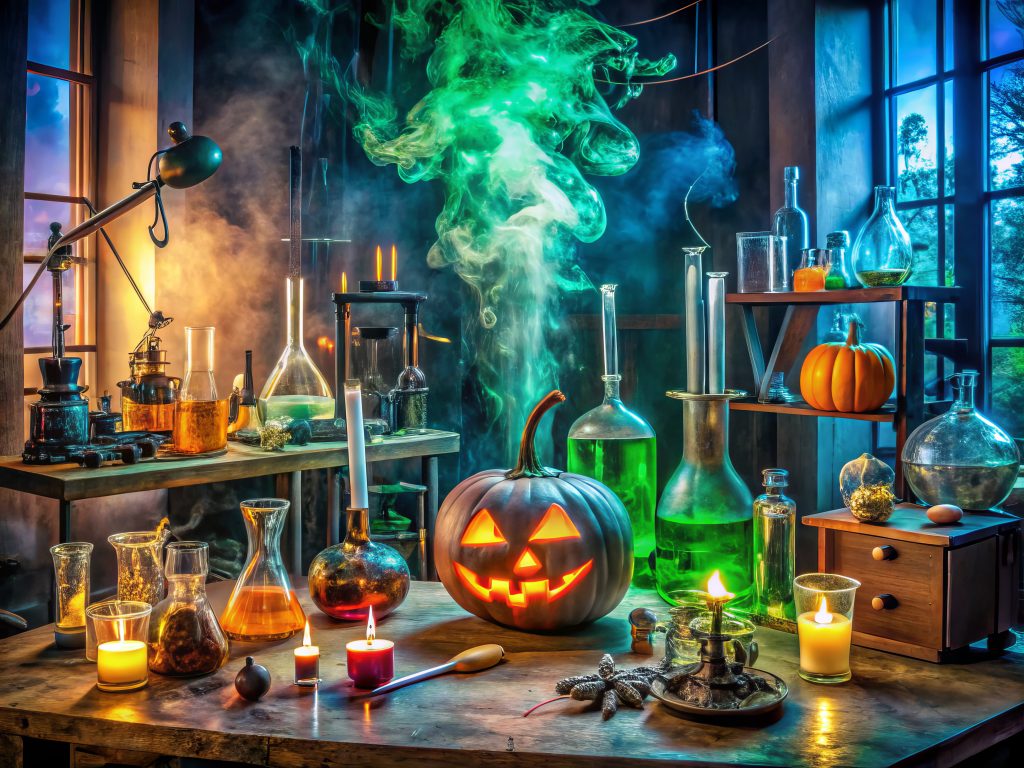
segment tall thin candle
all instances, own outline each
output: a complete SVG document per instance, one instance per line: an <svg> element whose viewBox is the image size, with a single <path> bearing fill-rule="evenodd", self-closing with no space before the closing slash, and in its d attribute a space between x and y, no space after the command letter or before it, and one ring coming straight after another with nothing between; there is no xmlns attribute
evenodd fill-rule
<svg viewBox="0 0 1024 768"><path fill-rule="evenodd" d="M687 391L694 394L705 394L705 342L702 258L704 248L684 248L683 252L684 258L684 287Z"/></svg>
<svg viewBox="0 0 1024 768"><path fill-rule="evenodd" d="M349 476L351 488L351 507L356 508L368 508L368 493L366 471L365 442L361 401L361 387L358 379L348 379L344 385L346 426L348 443Z"/></svg>
<svg viewBox="0 0 1024 768"><path fill-rule="evenodd" d="M723 394L725 389L725 282L726 272L708 272L707 323L708 363L708 394Z"/></svg>

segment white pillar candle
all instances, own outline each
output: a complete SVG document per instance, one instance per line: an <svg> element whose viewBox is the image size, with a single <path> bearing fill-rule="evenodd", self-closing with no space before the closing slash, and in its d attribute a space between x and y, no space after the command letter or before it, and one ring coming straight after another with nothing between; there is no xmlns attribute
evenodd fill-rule
<svg viewBox="0 0 1024 768"><path fill-rule="evenodd" d="M800 658L800 670L813 675L836 676L847 674L850 668L849 662L852 633L852 623L849 618L841 614L829 612L824 597L818 612L805 612L797 617Z"/></svg>
<svg viewBox="0 0 1024 768"><path fill-rule="evenodd" d="M361 388L358 380L346 380L344 386L346 428L348 441L349 477L351 489L351 508L368 508L368 494L366 470L365 442L361 400Z"/></svg>
<svg viewBox="0 0 1024 768"><path fill-rule="evenodd" d="M725 282L726 272L709 272L707 307L708 314L707 327L708 351L708 393L713 394L722 394L725 390Z"/></svg>
<svg viewBox="0 0 1024 768"><path fill-rule="evenodd" d="M97 649L97 670L99 683L114 686L135 684L148 679L147 644L137 640L117 640L100 644Z"/></svg>

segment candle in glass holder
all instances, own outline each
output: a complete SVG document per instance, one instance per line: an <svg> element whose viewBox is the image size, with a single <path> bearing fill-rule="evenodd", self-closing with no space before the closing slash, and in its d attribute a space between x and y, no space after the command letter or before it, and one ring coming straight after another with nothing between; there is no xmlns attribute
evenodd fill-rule
<svg viewBox="0 0 1024 768"><path fill-rule="evenodd" d="M797 624L800 654L799 674L803 679L817 683L839 683L850 679L850 649L852 637L852 623L855 595L860 582L838 574L803 574L794 579L794 596L797 612Z"/></svg>
<svg viewBox="0 0 1024 768"><path fill-rule="evenodd" d="M394 672L394 642L376 638L372 606L369 611L366 640L352 641L346 644L348 676L353 680L355 687L363 689L372 689L392 679Z"/></svg>
<svg viewBox="0 0 1024 768"><path fill-rule="evenodd" d="M307 619L305 626L303 641L302 645L294 650L294 656L295 670L294 681L296 685L307 687L314 687L320 682L319 673L319 662L320 654L319 647L311 644L310 626Z"/></svg>
<svg viewBox="0 0 1024 768"><path fill-rule="evenodd" d="M144 687L148 681L148 630L151 607L147 602L111 600L87 608L87 615L93 622L96 635L97 687L104 691L129 691Z"/></svg>

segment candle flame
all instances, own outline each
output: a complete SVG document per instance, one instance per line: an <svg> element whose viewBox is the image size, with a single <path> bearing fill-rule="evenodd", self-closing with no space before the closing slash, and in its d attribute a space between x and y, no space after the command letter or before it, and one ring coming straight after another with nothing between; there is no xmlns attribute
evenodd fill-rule
<svg viewBox="0 0 1024 768"><path fill-rule="evenodd" d="M382 250L380 245L377 245L375 254L376 268L376 279L379 283L382 279L383 274L382 269Z"/></svg>
<svg viewBox="0 0 1024 768"><path fill-rule="evenodd" d="M713 598L723 598L727 600L733 598L734 594L729 592L722 581L719 570L715 570L709 579L707 585L707 593Z"/></svg>
<svg viewBox="0 0 1024 768"><path fill-rule="evenodd" d="M348 286L347 279L347 274L343 271L341 275L341 293L347 293Z"/></svg>
<svg viewBox="0 0 1024 768"><path fill-rule="evenodd" d="M305 647L309 647L312 645L311 640L310 627L308 619L306 620L304 631L303 641L302 645Z"/></svg>
<svg viewBox="0 0 1024 768"><path fill-rule="evenodd" d="M372 606L369 607L368 619L366 635L366 639L367 645L372 645L375 639L375 624Z"/></svg>
<svg viewBox="0 0 1024 768"><path fill-rule="evenodd" d="M818 610L814 617L815 624L831 624L833 621L833 615L829 611L826 596L822 595Z"/></svg>
<svg viewBox="0 0 1024 768"><path fill-rule="evenodd" d="M330 337L326 336L320 336L317 340L317 344L318 348L326 350L330 352L334 350L334 344Z"/></svg>
<svg viewBox="0 0 1024 768"><path fill-rule="evenodd" d="M397 249L395 244L392 244L391 249L391 280L393 281L397 280Z"/></svg>

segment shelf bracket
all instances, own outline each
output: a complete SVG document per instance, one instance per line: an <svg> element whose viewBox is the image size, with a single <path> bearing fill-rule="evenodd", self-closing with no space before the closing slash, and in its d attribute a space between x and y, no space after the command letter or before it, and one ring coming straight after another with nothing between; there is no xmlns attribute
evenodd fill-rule
<svg viewBox="0 0 1024 768"><path fill-rule="evenodd" d="M764 357L752 305L741 305L743 316L743 331L757 388L757 397L760 402L764 402L768 395L771 379L774 373L779 372L787 373L794 364L807 335L814 327L820 307L812 304L791 304L786 309L782 324L774 342L770 358L765 365Z"/></svg>

